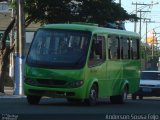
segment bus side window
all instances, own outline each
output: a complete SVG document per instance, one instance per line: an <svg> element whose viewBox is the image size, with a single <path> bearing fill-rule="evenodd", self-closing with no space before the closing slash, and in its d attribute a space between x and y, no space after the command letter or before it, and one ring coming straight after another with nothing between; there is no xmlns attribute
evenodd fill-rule
<svg viewBox="0 0 160 120"><path fill-rule="evenodd" d="M134 59L139 59L139 41L138 40L140 39L135 39L137 38L133 39L130 41L131 51L131 58Z"/></svg>
<svg viewBox="0 0 160 120"><path fill-rule="evenodd" d="M108 36L108 58L111 59L112 58L111 49L111 38L112 37Z"/></svg>
<svg viewBox="0 0 160 120"><path fill-rule="evenodd" d="M119 45L120 47L119 37L113 36L109 37L108 38L108 58L112 60L115 60L120 58L120 50Z"/></svg>
<svg viewBox="0 0 160 120"><path fill-rule="evenodd" d="M99 36L93 39L90 53L89 66L92 66L100 63L104 61L106 57L105 58L106 55L105 50L106 52L105 47L105 37L103 36Z"/></svg>
<svg viewBox="0 0 160 120"><path fill-rule="evenodd" d="M130 47L129 42L130 42L128 38L126 37L122 37L121 40L121 59L129 59L130 57Z"/></svg>
<svg viewBox="0 0 160 120"><path fill-rule="evenodd" d="M139 46L138 39L133 39L130 41L131 51L131 58L134 59L139 59Z"/></svg>
<svg viewBox="0 0 160 120"><path fill-rule="evenodd" d="M95 54L96 54L98 59L102 59L102 40L100 39L99 41L98 38L95 42Z"/></svg>

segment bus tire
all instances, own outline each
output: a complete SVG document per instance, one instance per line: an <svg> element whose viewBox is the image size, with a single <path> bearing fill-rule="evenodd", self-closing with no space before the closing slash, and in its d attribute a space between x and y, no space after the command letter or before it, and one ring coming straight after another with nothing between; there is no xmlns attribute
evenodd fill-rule
<svg viewBox="0 0 160 120"><path fill-rule="evenodd" d="M98 97L98 86L95 84L93 84L90 90L89 94L89 98L85 100L85 103L90 106L92 106L96 105Z"/></svg>
<svg viewBox="0 0 160 120"><path fill-rule="evenodd" d="M36 105L39 104L41 97L42 96L38 96L28 95L27 98L28 103L32 105Z"/></svg>
<svg viewBox="0 0 160 120"><path fill-rule="evenodd" d="M126 102L128 93L128 88L129 87L125 86L121 95L114 96L110 96L110 100L112 104L122 104Z"/></svg>

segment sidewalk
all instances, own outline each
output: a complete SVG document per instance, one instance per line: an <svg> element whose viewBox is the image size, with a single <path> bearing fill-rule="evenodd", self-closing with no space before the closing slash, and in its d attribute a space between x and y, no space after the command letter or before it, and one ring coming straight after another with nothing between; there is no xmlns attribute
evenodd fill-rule
<svg viewBox="0 0 160 120"><path fill-rule="evenodd" d="M6 87L5 85L4 89L5 95L13 95L14 88L12 87Z"/></svg>
<svg viewBox="0 0 160 120"><path fill-rule="evenodd" d="M5 85L4 89L4 93L1 93L0 91L0 98L24 98L26 96L14 95L13 92L14 92L13 87L6 87Z"/></svg>

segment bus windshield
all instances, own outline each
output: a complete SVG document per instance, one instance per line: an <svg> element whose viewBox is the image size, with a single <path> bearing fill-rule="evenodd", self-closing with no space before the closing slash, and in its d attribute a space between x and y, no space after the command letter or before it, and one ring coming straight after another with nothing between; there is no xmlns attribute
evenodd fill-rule
<svg viewBox="0 0 160 120"><path fill-rule="evenodd" d="M37 67L54 68L60 68L62 69L67 68L65 69L71 68L69 69L81 68L84 66L86 59L89 43L91 36L91 32L86 31L70 30L66 30L48 29L42 28L38 30L34 38L28 54L27 60L27 64L30 65Z"/></svg>

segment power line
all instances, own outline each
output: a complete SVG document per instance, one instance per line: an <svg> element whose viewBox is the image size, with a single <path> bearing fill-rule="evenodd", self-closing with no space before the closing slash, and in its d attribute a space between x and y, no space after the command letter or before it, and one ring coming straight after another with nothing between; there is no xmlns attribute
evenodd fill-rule
<svg viewBox="0 0 160 120"><path fill-rule="evenodd" d="M136 13L136 17L139 10L140 14L140 37L141 35L141 19L142 15L141 12L142 14L142 9L143 9L148 6L150 7L151 6L158 4L158 2L156 3L147 4L143 3L139 3L135 2L137 3L133 3L131 4L136 6L136 11L135 9ZM137 30L137 22L135 20L134 28L134 32L138 31ZM138 6L141 6L139 9ZM145 10L144 12L146 12Z"/></svg>

